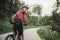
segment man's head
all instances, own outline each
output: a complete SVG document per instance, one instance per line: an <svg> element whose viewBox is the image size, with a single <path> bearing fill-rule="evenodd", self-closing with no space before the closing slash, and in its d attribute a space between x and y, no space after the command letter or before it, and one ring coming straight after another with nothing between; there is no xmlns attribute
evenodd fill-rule
<svg viewBox="0 0 60 40"><path fill-rule="evenodd" d="M28 9L28 7L27 6L23 6L22 9L25 13Z"/></svg>

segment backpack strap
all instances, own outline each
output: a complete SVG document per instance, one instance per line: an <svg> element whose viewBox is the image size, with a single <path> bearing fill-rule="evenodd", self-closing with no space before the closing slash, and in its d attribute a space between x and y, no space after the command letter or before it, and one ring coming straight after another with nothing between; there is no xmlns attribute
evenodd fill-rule
<svg viewBox="0 0 60 40"><path fill-rule="evenodd" d="M20 10L16 13L16 17L18 17L18 15L20 12Z"/></svg>

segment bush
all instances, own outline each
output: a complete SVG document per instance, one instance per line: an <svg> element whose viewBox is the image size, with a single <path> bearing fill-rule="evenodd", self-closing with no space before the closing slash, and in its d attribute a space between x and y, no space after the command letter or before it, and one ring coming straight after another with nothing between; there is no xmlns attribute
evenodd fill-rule
<svg viewBox="0 0 60 40"><path fill-rule="evenodd" d="M45 39L46 40L60 40L60 34L58 32L54 31L53 31L48 27L47 29L46 27L44 28L41 29L41 27L37 32L40 37Z"/></svg>
<svg viewBox="0 0 60 40"><path fill-rule="evenodd" d="M42 25L46 25L44 26L49 25L51 25L52 21L52 16L44 16L43 18L42 16L42 20L41 18L39 23Z"/></svg>
<svg viewBox="0 0 60 40"><path fill-rule="evenodd" d="M12 31L12 25L8 22L10 21L6 21L2 22L0 20L0 34L6 33Z"/></svg>
<svg viewBox="0 0 60 40"><path fill-rule="evenodd" d="M59 32L60 34L60 13L53 13L53 19L52 30L55 31Z"/></svg>

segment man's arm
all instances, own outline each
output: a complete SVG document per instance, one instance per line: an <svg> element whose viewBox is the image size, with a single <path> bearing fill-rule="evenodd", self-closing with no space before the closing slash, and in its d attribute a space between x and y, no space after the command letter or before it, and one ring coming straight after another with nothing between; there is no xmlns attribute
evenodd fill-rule
<svg viewBox="0 0 60 40"><path fill-rule="evenodd" d="M16 14L12 16L12 23L14 23L14 21Z"/></svg>
<svg viewBox="0 0 60 40"><path fill-rule="evenodd" d="M14 22L15 17L20 11L20 9L17 13L12 16L12 22Z"/></svg>

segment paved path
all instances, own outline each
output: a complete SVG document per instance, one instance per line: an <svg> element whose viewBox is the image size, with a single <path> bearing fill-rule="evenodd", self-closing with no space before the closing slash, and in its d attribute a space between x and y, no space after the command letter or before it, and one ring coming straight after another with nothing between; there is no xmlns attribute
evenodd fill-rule
<svg viewBox="0 0 60 40"><path fill-rule="evenodd" d="M24 40L41 40L37 33L37 29L39 28L30 28L32 29L28 29L24 30ZM8 33L6 34L0 35L0 40L4 40L7 35L11 34L12 33Z"/></svg>

